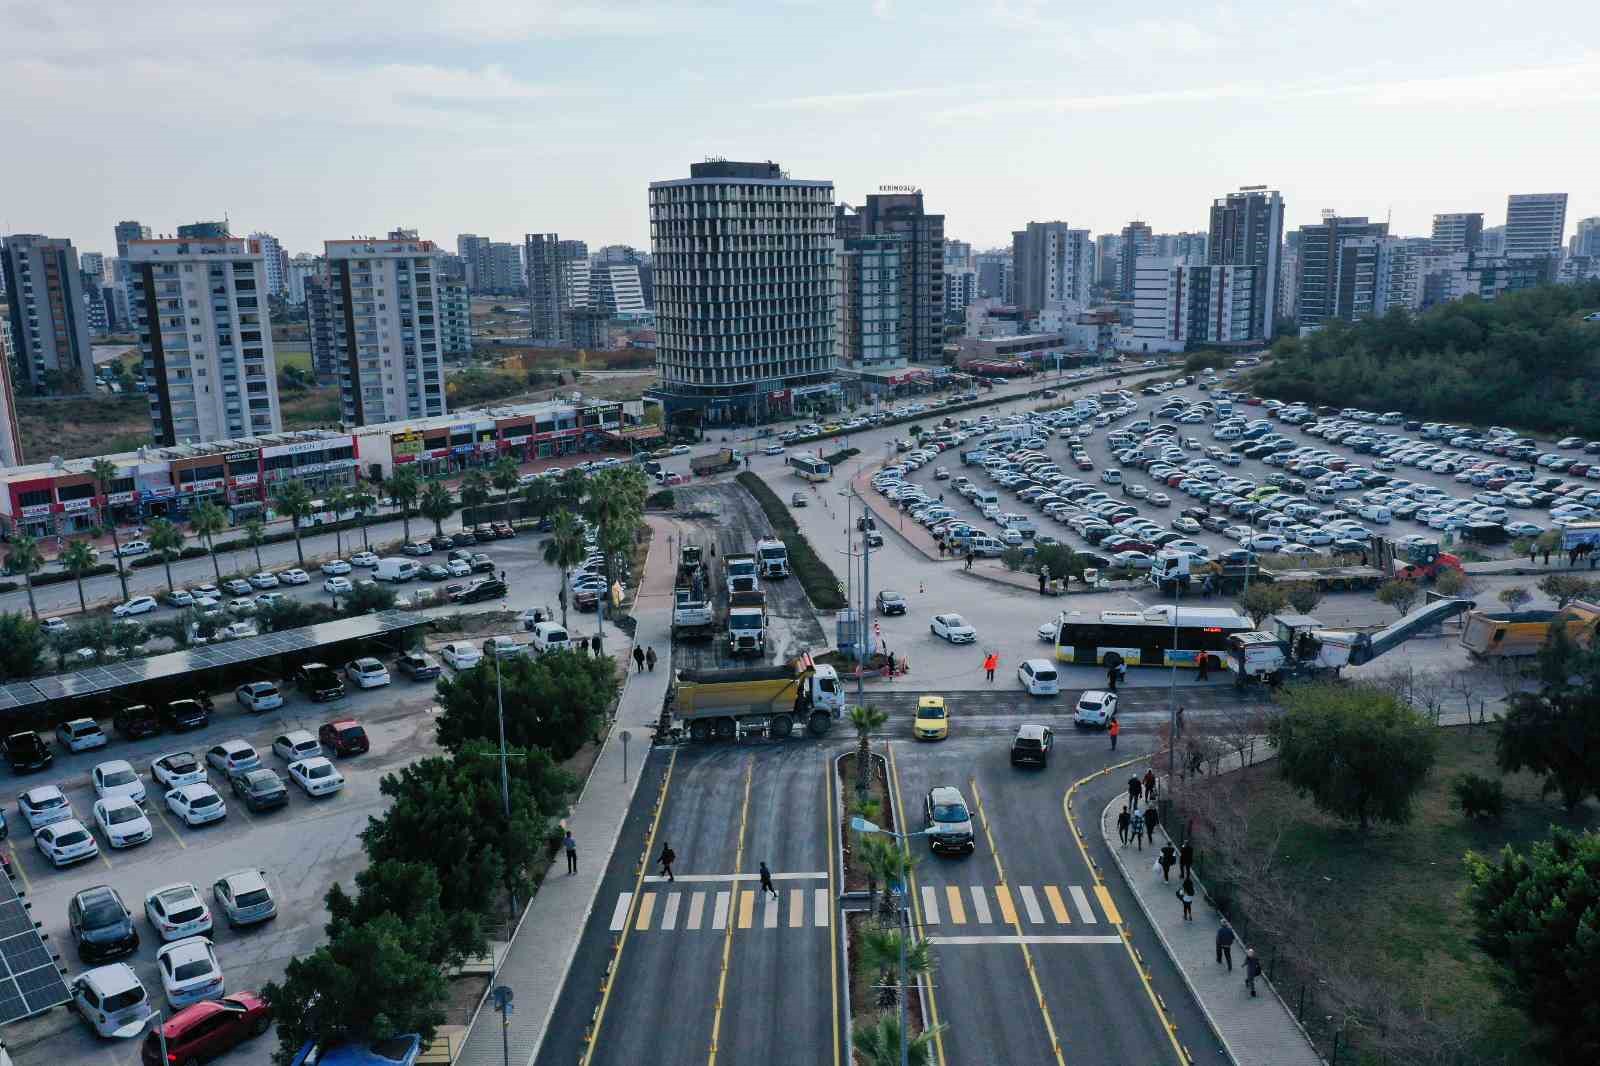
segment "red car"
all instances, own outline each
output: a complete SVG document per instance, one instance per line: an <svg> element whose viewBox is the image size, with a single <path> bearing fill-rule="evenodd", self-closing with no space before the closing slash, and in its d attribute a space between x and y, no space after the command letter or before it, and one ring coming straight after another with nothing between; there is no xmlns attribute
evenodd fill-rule
<svg viewBox="0 0 1600 1066"><path fill-rule="evenodd" d="M357 720L347 719L324 724L319 728L318 739L325 749L340 757L366 753L370 750L370 742L364 729Z"/></svg>
<svg viewBox="0 0 1600 1066"><path fill-rule="evenodd" d="M245 1040L259 1036L271 1026L271 1010L255 993L241 992L228 995L218 1001L202 1001L176 1012L162 1024L160 1034L152 1030L147 1036L141 1050L142 1066L170 1066L174 1064L199 1062L220 1056ZM167 1062L162 1061L161 1036L166 1040Z"/></svg>

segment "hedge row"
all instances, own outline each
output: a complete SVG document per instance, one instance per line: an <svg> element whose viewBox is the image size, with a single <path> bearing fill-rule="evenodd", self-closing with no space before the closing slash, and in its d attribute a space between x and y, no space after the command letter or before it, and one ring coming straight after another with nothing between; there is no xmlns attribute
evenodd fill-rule
<svg viewBox="0 0 1600 1066"><path fill-rule="evenodd" d="M860 450L856 448L845 448L823 457L824 461L828 463L832 466L837 466L860 453Z"/></svg>
<svg viewBox="0 0 1600 1066"><path fill-rule="evenodd" d="M823 610L838 610L847 606L840 581L828 565L817 554L799 529L788 508L763 480L752 472L741 472L735 479L757 500L771 525L786 545L792 570L798 578L815 608Z"/></svg>

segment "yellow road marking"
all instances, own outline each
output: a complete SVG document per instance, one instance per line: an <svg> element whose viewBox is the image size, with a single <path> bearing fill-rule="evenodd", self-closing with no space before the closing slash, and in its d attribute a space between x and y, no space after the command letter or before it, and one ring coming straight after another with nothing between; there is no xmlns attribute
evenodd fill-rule
<svg viewBox="0 0 1600 1066"><path fill-rule="evenodd" d="M822 758L825 781L825 802L824 817L827 846L828 900L830 905L837 897L834 878L834 860L836 853L833 841L834 795L835 772L830 757L825 753ZM839 991L838 972L838 945L834 940L830 945L830 977L832 989L833 1058L834 1066L840 1066L840 1015L842 1008Z"/></svg>
<svg viewBox="0 0 1600 1066"><path fill-rule="evenodd" d="M926 994L929 1008L929 1026L934 1032L934 1046L940 1066L947 1066L938 1010L934 983L919 976L916 980ZM894 744L890 742L885 744L895 803L896 822L903 833L908 826L904 813ZM908 891L911 897L917 932L923 928L923 915L919 893L917 889L914 865L908 868ZM909 848L906 840L901 840L901 847L904 854L909 858ZM960 897L953 895L956 911L960 911Z"/></svg>
<svg viewBox="0 0 1600 1066"><path fill-rule="evenodd" d="M1004 922L1014 925L1018 924L1018 916L1014 906L1008 886L1000 884L994 888Z"/></svg>
<svg viewBox="0 0 1600 1066"><path fill-rule="evenodd" d="M740 893L738 926L742 929L748 929L752 927L755 892L751 890L745 890Z"/></svg>
<svg viewBox="0 0 1600 1066"><path fill-rule="evenodd" d="M966 918L964 902L960 890L957 886L946 885L947 902L950 912L952 924L966 924Z"/></svg>
<svg viewBox="0 0 1600 1066"><path fill-rule="evenodd" d="M178 843L181 848L187 850L187 845L182 838L167 820L161 811L160 807L152 803L147 809L148 813L153 813L163 826Z"/></svg>
<svg viewBox="0 0 1600 1066"><path fill-rule="evenodd" d="M639 931L645 931L649 929L657 894L652 893L643 895L639 902L637 910L637 917L634 928Z"/></svg>
<svg viewBox="0 0 1600 1066"><path fill-rule="evenodd" d="M1048 885L1043 888L1057 924L1071 924L1070 915L1058 888L1053 885Z"/></svg>
<svg viewBox="0 0 1600 1066"><path fill-rule="evenodd" d="M18 857L14 844L8 842L6 846L11 858L10 867L22 878L25 891L32 893L31 881L28 877Z"/></svg>
<svg viewBox="0 0 1600 1066"><path fill-rule="evenodd" d="M731 948L733 935L736 924L749 929L754 891L742 893L740 922L728 922L726 930L713 1017L713 1023L708 1053L708 1066L716 1066L720 1030L728 973L731 962ZM753 756L747 761L734 868L735 872L742 872L742 864L753 770Z"/></svg>
<svg viewBox="0 0 1600 1066"><path fill-rule="evenodd" d="M1115 925L1121 925L1122 921L1118 910L1113 901L1107 888L1099 883L1092 887L1109 922Z"/></svg>

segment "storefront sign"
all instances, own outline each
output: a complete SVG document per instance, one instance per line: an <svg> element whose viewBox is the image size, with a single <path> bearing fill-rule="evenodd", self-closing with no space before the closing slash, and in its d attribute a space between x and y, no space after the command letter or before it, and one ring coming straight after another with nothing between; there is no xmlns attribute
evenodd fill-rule
<svg viewBox="0 0 1600 1066"><path fill-rule="evenodd" d="M193 493L214 491L221 490L225 485L225 479L219 478L197 480L184 486L185 491Z"/></svg>
<svg viewBox="0 0 1600 1066"><path fill-rule="evenodd" d="M301 442L287 445L274 446L262 449L261 454L264 459L283 455L295 455L321 451L332 448L350 445L350 438L339 439L331 438L330 439Z"/></svg>
<svg viewBox="0 0 1600 1066"><path fill-rule="evenodd" d="M256 462L259 453L255 451L244 451L240 452L227 453L224 460L229 463L244 462Z"/></svg>
<svg viewBox="0 0 1600 1066"><path fill-rule="evenodd" d="M125 504L133 502L135 494L131 491L125 491L123 492L111 493L106 496L106 501L107 505Z"/></svg>
<svg viewBox="0 0 1600 1066"><path fill-rule="evenodd" d="M461 455L471 454L474 450L474 446L470 444L454 446L451 450L452 454Z"/></svg>
<svg viewBox="0 0 1600 1066"><path fill-rule="evenodd" d="M410 461L424 452L423 439L420 435L411 435L396 435L391 437L391 453L397 462L403 457Z"/></svg>
<svg viewBox="0 0 1600 1066"><path fill-rule="evenodd" d="M144 488L140 490L141 497L145 499L166 499L175 496L175 490L171 485L152 488Z"/></svg>
<svg viewBox="0 0 1600 1066"><path fill-rule="evenodd" d="M309 463L297 465L294 472L297 476L302 474L317 473L321 472L326 469L328 464L324 463Z"/></svg>
<svg viewBox="0 0 1600 1066"><path fill-rule="evenodd" d="M76 513L90 510L93 506L93 498L80 498L71 500L63 501L63 509L68 513Z"/></svg>
<svg viewBox="0 0 1600 1066"><path fill-rule="evenodd" d="M52 504L42 504L38 505L26 506L21 509L21 516L25 519L30 519L46 517L51 513L52 508Z"/></svg>
<svg viewBox="0 0 1600 1066"><path fill-rule="evenodd" d="M491 441L479 443L478 449L480 453L487 454L492 454L498 451L499 446L497 442Z"/></svg>
<svg viewBox="0 0 1600 1066"><path fill-rule="evenodd" d="M232 481L235 486L252 486L257 484L259 479L258 474L242 474L233 476Z"/></svg>
<svg viewBox="0 0 1600 1066"><path fill-rule="evenodd" d="M434 459L447 458L450 454L450 448L436 448L430 450L427 454L429 459Z"/></svg>

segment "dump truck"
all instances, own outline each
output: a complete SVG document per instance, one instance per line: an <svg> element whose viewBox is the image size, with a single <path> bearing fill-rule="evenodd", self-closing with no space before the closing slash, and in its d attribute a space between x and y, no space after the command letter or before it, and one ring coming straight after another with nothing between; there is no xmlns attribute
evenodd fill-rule
<svg viewBox="0 0 1600 1066"><path fill-rule="evenodd" d="M730 592L727 616L727 646L730 656L764 656L767 640L766 594L760 588L751 590Z"/></svg>
<svg viewBox="0 0 1600 1066"><path fill-rule="evenodd" d="M1591 646L1600 617L1600 605L1576 599L1561 610L1535 610L1512 612L1501 609L1473 611L1468 617L1459 641L1476 659L1523 657L1538 655L1557 626L1564 626L1568 637L1581 648Z"/></svg>
<svg viewBox="0 0 1600 1066"><path fill-rule="evenodd" d="M736 449L722 448L714 452L690 457L690 470L694 475L705 476L736 469L741 461L741 453Z"/></svg>
<svg viewBox="0 0 1600 1066"><path fill-rule="evenodd" d="M681 639L710 636L715 626L715 614L711 596L710 576L705 560L705 550L701 545L683 544L680 548L674 588L674 603L672 625L673 639Z"/></svg>
<svg viewBox="0 0 1600 1066"><path fill-rule="evenodd" d="M1272 630L1228 634L1229 666L1238 687L1255 680L1275 685L1286 680L1337 674L1342 667L1362 665L1395 648L1402 643L1474 608L1474 601L1442 597L1411 612L1377 633L1369 633L1327 629L1313 616L1287 613L1272 616Z"/></svg>
<svg viewBox="0 0 1600 1066"><path fill-rule="evenodd" d="M755 731L776 739L788 738L799 725L818 738L827 734L844 709L843 689L834 666L815 664L808 654L790 663L758 667L677 672L666 698L666 710L692 740L731 739Z"/></svg>
<svg viewBox="0 0 1600 1066"><path fill-rule="evenodd" d="M759 574L755 555L750 553L725 554L723 561L725 585L727 593L755 591L760 589Z"/></svg>
<svg viewBox="0 0 1600 1066"><path fill-rule="evenodd" d="M1193 588L1196 592L1208 577L1216 591L1229 594L1236 593L1250 581L1271 580L1254 561L1234 562L1223 560L1203 560L1183 551L1168 549L1158 551L1147 575L1148 582L1168 594L1176 588L1189 591Z"/></svg>
<svg viewBox="0 0 1600 1066"><path fill-rule="evenodd" d="M755 553L758 565L759 577L764 578L782 578L791 574L786 546L783 541L775 538L763 538L757 542Z"/></svg>

